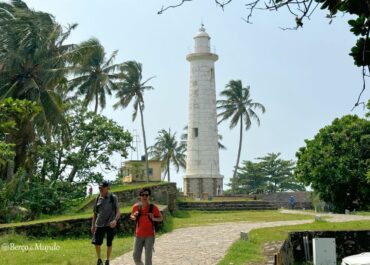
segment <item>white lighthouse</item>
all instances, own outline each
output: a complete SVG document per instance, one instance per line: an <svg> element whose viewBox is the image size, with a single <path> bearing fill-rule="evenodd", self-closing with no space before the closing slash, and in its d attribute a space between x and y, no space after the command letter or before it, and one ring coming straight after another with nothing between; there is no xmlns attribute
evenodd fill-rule
<svg viewBox="0 0 370 265"><path fill-rule="evenodd" d="M222 195L223 177L219 171L219 161L218 138L216 102L215 79L215 71L214 64L218 59L218 55L211 53L210 46L210 38L203 25L194 38L195 41L194 52L188 54L186 58L190 63L189 102L188 125L187 152L187 157L186 174L184 177L184 191L185 195L191 195L198 198L208 195Z"/></svg>

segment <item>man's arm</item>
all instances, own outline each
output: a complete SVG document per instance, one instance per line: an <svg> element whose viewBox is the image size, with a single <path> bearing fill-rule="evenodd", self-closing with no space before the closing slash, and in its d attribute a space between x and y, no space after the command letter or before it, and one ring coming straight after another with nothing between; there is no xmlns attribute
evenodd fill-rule
<svg viewBox="0 0 370 265"><path fill-rule="evenodd" d="M116 214L114 219L110 224L111 228L113 228L117 225L118 221L119 220L121 215L119 207L118 199L115 195L114 200L115 200Z"/></svg>
<svg viewBox="0 0 370 265"><path fill-rule="evenodd" d="M95 233L96 229L96 225L95 224L97 216L97 215L94 211L93 215L91 229L91 233Z"/></svg>

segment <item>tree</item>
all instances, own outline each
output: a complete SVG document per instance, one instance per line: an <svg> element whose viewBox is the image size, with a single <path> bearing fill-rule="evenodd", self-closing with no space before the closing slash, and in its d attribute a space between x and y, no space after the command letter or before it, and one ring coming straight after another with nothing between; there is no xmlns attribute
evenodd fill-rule
<svg viewBox="0 0 370 265"><path fill-rule="evenodd" d="M243 161L243 166L238 169L236 182L237 186L237 192L242 193L253 194L267 192L302 191L306 190L305 187L301 182L300 184L294 176L295 163L291 160L284 160L279 157L281 153L268 153L265 157L256 158L258 162L247 161Z"/></svg>
<svg viewBox="0 0 370 265"><path fill-rule="evenodd" d="M94 112L97 113L99 104L101 109L105 108L106 102L106 94L111 95L113 90L117 90L117 83L123 78L119 70L123 64L113 64L118 51L114 51L110 57L106 59L106 54L104 48L96 38L92 38L79 44L79 54L75 60L75 64L73 74L76 76L70 82L69 90L73 90L77 87L78 95L84 96L84 105L86 106L91 102L95 102Z"/></svg>
<svg viewBox="0 0 370 265"><path fill-rule="evenodd" d="M25 100L19 100L11 98L7 98L0 101L0 175L4 178L6 175L8 180L14 172L20 167L24 167L28 172L32 171L33 165L33 155L36 147L35 130L35 125L34 120L41 110L41 109L36 103ZM7 173L4 172L4 166L7 166ZM11 165L13 168L9 168Z"/></svg>
<svg viewBox="0 0 370 265"><path fill-rule="evenodd" d="M185 151L185 146L178 142L176 138L176 133L171 133L171 130L167 131L163 129L158 132L155 144L150 148L150 153L154 159L162 161L162 167L165 171L165 176L168 175L168 182L170 182L170 165L173 164L177 172L178 172L180 168L186 168Z"/></svg>
<svg viewBox="0 0 370 265"><path fill-rule="evenodd" d="M255 10L280 11L284 9L290 13L294 19L295 26L290 28L281 28L284 30L291 29L295 30L303 27L305 20L309 20L318 7L328 12L327 16L330 24L338 13L347 14L351 14L351 19L347 20L351 31L357 38L357 41L350 54L354 60L354 64L362 68L363 76L363 87L357 100L355 107L365 102L361 102L361 97L366 87L365 78L369 76L370 72L370 40L369 36L370 30L370 0L271 0L267 1L261 0L246 0L243 4L248 11L248 15L244 19L247 23L251 23L252 16ZM179 0L178 3L162 7L157 14L161 14L169 9L178 7L188 2L192 2L194 0ZM239 1L227 0L214 0L215 4L224 10L225 7L233 2L237 2Z"/></svg>
<svg viewBox="0 0 370 265"><path fill-rule="evenodd" d="M149 182L149 176L148 153L145 130L144 121L144 117L143 112L145 107L144 104L144 91L155 89L147 84L153 77L148 78L144 82L142 79L142 64L135 61L128 61L121 66L121 70L123 74L123 81L119 85L116 93L116 97L118 100L113 106L116 110L118 107L125 108L133 101L133 105L134 111L133 110L132 120L135 121L138 111L139 111L141 119L141 124L143 137L146 166L145 165L147 181Z"/></svg>
<svg viewBox="0 0 370 265"><path fill-rule="evenodd" d="M262 170L260 163L255 163L251 161L243 161L242 166L238 171L238 176L236 180L236 190L238 194L253 194L264 193L267 189L267 179Z"/></svg>
<svg viewBox="0 0 370 265"><path fill-rule="evenodd" d="M279 157L281 153L269 153L263 157L257 158L260 162L259 161L260 168L268 183L268 188L270 192L276 192L280 191L281 192L290 190L297 191L304 191L305 187L300 183L298 183L294 177L293 172L295 168L295 163L291 160L284 160Z"/></svg>
<svg viewBox="0 0 370 265"><path fill-rule="evenodd" d="M220 95L226 99L217 100L217 108L220 112L218 113L218 117L220 117L219 124L226 120L230 119L230 124L229 126L231 130L239 124L240 128L239 144L236 164L234 170L232 181L233 185L232 186L233 193L235 190L235 180L239 163L242 145L243 135L243 126L245 126L245 130L248 130L252 124L252 120L256 121L259 126L260 120L255 110L261 110L263 114L265 111L265 107L261 104L253 101L250 97L250 87L243 87L241 80L232 80L226 85L226 89L222 91Z"/></svg>
<svg viewBox="0 0 370 265"><path fill-rule="evenodd" d="M118 153L125 158L128 154L128 150L131 146L132 136L114 121L103 116L87 110L81 101L75 100L68 103L65 116L70 125L70 132L71 136L70 141L64 142L59 133L55 134L51 143L40 145L38 147L38 173L41 179L60 180L71 182L78 180L84 182L97 182L103 179L103 175L99 172L95 172L97 167L101 171L115 169L110 160L110 156L114 153Z"/></svg>
<svg viewBox="0 0 370 265"><path fill-rule="evenodd" d="M341 118L336 119L329 125L321 129L312 140L305 140L306 145L299 150L296 155L298 159L297 166L295 173L298 179L311 186L319 195L322 200L333 206L333 211L342 212L346 209L355 210L365 209L370 206L370 183L366 177L366 175L370 167L370 121L354 115L348 115Z"/></svg>
<svg viewBox="0 0 370 265"><path fill-rule="evenodd" d="M61 83L65 80L65 76L68 71L67 65L75 51L75 46L72 44L65 44L65 42L76 25L70 25L65 31L61 25L56 23L53 16L47 13L33 11L27 7L25 3L19 0L14 0L10 3L4 2L0 2L0 98L3 99L9 97L20 99L26 99L30 101L35 102L42 108L37 118L38 124L43 127L46 136L50 137L51 130L50 125L64 123L64 128L68 128L63 116L63 107L61 99L57 91Z"/></svg>

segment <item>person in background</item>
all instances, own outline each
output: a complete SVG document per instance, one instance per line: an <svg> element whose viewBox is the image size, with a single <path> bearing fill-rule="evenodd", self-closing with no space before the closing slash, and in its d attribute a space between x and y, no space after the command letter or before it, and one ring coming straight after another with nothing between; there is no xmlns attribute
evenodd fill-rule
<svg viewBox="0 0 370 265"><path fill-rule="evenodd" d="M162 222L163 218L161 214L157 205L151 204L150 201L151 190L148 188L144 188L139 191L140 203L135 203L132 209L130 218L136 222L135 237L134 243L133 258L136 265L144 265L141 258L143 249L145 246L145 265L152 265L152 255L154 246L155 238L155 229L154 222Z"/></svg>
<svg viewBox="0 0 370 265"><path fill-rule="evenodd" d="M99 186L100 193L96 199L93 212L94 212L92 220L91 232L93 235L92 244L96 245L95 246L96 253L98 260L96 265L103 265L103 262L101 258L101 246L103 242L105 235L107 236L106 240L107 250L107 258L104 265L109 265L109 261L112 251L112 242L114 238L115 234L115 229L114 229L117 225L120 215L119 205L117 196L110 192L109 191L109 181L103 181Z"/></svg>
<svg viewBox="0 0 370 265"><path fill-rule="evenodd" d="M293 195L291 195L289 199L289 204L290 202L291 209L294 209L295 203L295 199Z"/></svg>

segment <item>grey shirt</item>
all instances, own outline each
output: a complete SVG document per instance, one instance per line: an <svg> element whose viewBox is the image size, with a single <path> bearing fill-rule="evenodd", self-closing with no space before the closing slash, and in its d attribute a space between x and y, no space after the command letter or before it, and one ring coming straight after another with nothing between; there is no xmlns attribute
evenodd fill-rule
<svg viewBox="0 0 370 265"><path fill-rule="evenodd" d="M102 227L109 226L111 221L112 222L115 218L116 214L119 210L119 205L117 196L113 194L113 199L115 202L116 209L114 210L110 197L111 192L110 194L109 192L106 197L101 197L99 194L99 198L98 198L93 210L96 215L97 215L96 219L95 224L98 227Z"/></svg>

